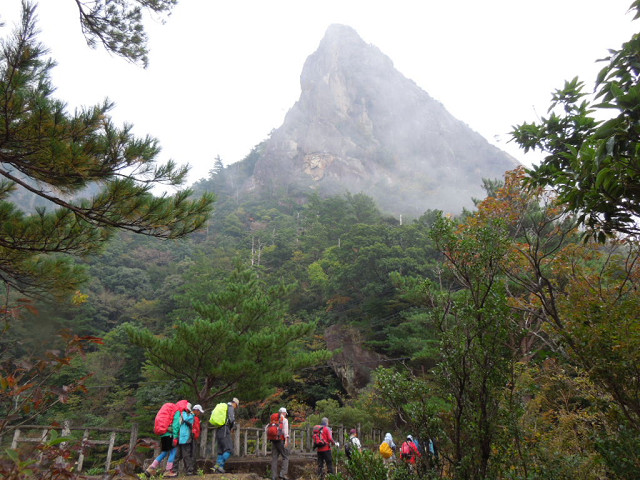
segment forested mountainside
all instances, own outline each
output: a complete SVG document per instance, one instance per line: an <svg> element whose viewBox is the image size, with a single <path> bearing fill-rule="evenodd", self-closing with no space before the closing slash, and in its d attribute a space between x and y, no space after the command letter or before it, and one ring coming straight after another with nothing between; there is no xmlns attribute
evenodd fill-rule
<svg viewBox="0 0 640 480"><path fill-rule="evenodd" d="M261 424L275 405L286 404L296 423L315 422L319 415L330 415L335 423L373 425L437 436L450 452L475 452L477 436L488 435L476 422L481 415L491 426L512 415L536 464L562 437L582 472L594 468L593 444L584 452L585 428L591 429L594 414L603 423L597 437L615 446L622 440L594 404L618 405L608 391L623 387L624 363L612 364L596 352L614 346L610 322L593 318L590 284L598 281L618 325L633 326L625 310L636 303L636 294L615 295L622 283L634 278L637 264L623 261L637 254L622 245L606 248L582 242L571 218L559 216L553 204L522 187L521 172L512 172L503 188L494 184L476 213L450 220L433 210L406 224L381 213L372 198L360 194L322 198L314 194L303 204L283 196L274 201L220 194L217 208L207 227L184 240L165 242L121 234L100 256L86 260L90 279L76 305L37 304L38 313L2 336L3 354L19 358L58 344L54 333L68 326L78 335L95 335L104 338L54 381L62 386L84 379L86 390L70 394L68 403L59 403L39 416L39 422L73 418L78 424L107 425L137 422L149 430L159 402L185 396L209 407L226 397L230 378L234 394L244 399L240 421ZM541 305L553 291L558 325L543 320ZM255 363L250 350L264 343L276 357ZM566 342L598 369L592 381ZM548 264L547 289L540 290L536 263ZM284 365L296 372L284 381L268 374ZM292 339L287 355L281 355L275 339ZM634 356L632 343L616 347L616 355ZM198 188L224 181L216 170ZM601 335L594 339L584 320L596 321ZM598 370L611 381L611 388L597 385ZM448 412L457 412L465 422L459 424ZM202 387L207 378L211 381L204 397ZM209 360L211 371L200 370ZM571 394L570 406L561 400ZM513 443L507 434L504 448Z"/></svg>
<svg viewBox="0 0 640 480"><path fill-rule="evenodd" d="M288 284L292 286L281 299L288 305L284 314L293 321L313 323L315 340L308 347L314 350L327 348L325 334L331 331L332 349L337 350L348 344L355 344L357 354L341 357L339 366L325 360L291 383L276 386L287 396L294 397L309 412L318 400L343 398L347 393L355 395L369 383L371 370L387 362L408 361L414 349L405 338L421 330L421 311L400 298L390 273L435 277L441 258L426 235L436 212L428 212L415 222L402 225L395 219L381 214L372 198L360 194L323 198L313 195L303 206L285 196L270 203L262 198L238 203L234 197L219 193L218 207L207 227L185 240L165 242L125 234L112 241L102 255L87 260L89 281L82 293L88 296L83 304L65 307L42 304L22 329L14 329L2 339L5 346L16 353L52 346L55 332L69 326L78 334L104 337L105 345L78 361L77 376L94 371L82 409L74 414L78 420L107 423L120 416L124 406L131 420L153 413L145 402L158 395L175 391L177 384L172 380L162 382L145 367L144 351L130 343L125 332L127 323L146 328L156 334L169 336L176 322L190 322L194 317L193 303L207 302L208 295L228 288L229 276L236 268L254 270L266 285ZM215 184L220 172L203 183ZM25 339L16 344L11 341L24 335ZM362 358L377 359L362 365ZM55 408L48 415L58 415Z"/></svg>

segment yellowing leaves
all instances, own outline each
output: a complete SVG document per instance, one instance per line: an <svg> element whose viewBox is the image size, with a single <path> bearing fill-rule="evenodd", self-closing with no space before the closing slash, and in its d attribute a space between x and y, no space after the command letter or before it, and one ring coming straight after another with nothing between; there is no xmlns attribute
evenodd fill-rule
<svg viewBox="0 0 640 480"><path fill-rule="evenodd" d="M76 291L73 295L71 299L71 302L75 305L79 305L83 304L87 301L89 297L88 294L84 294L80 291Z"/></svg>

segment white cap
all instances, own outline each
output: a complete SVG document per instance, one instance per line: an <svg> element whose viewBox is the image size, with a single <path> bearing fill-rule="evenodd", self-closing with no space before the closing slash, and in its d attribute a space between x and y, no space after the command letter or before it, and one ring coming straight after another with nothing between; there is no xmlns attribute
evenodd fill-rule
<svg viewBox="0 0 640 480"><path fill-rule="evenodd" d="M200 413L204 413L204 411L201 405L199 404L198 404L194 406L192 410L202 412Z"/></svg>
<svg viewBox="0 0 640 480"><path fill-rule="evenodd" d="M239 401L238 399L234 397L232 400L232 403L236 403L234 404L239 405Z"/></svg>
<svg viewBox="0 0 640 480"><path fill-rule="evenodd" d="M279 410L279 413L282 413L287 414L287 411L285 407L281 407Z"/></svg>

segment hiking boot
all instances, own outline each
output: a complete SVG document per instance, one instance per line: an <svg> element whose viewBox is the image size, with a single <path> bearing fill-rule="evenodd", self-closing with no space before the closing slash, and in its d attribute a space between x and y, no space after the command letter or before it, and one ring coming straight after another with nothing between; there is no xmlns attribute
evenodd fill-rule
<svg viewBox="0 0 640 480"><path fill-rule="evenodd" d="M155 459L147 468L144 472L145 476L147 477L151 477L155 476L157 471L157 467L159 466L159 462Z"/></svg>
<svg viewBox="0 0 640 480"><path fill-rule="evenodd" d="M164 477L176 477L178 475L177 472L176 472L172 470L168 470L164 472Z"/></svg>
<svg viewBox="0 0 640 480"><path fill-rule="evenodd" d="M218 464L216 464L213 468L213 470L214 472L224 474L225 472L224 468Z"/></svg>

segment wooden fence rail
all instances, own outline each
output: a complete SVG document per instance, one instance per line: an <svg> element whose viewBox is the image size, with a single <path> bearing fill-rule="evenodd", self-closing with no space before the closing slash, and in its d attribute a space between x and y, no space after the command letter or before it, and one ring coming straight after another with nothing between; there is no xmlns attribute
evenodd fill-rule
<svg viewBox="0 0 640 480"><path fill-rule="evenodd" d="M251 427L241 427L233 429L232 434L234 445L234 454L240 456L266 456L269 444L266 435L266 427L261 428ZM300 454L314 452L311 439L312 435L312 427L290 427L290 450L292 454ZM203 423L200 441L200 458L208 459L217 457L214 429ZM378 445L383 439L383 432L379 429L372 429L366 430L358 428L360 441L364 444ZM332 427L334 439L343 445L349 436L349 429L343 426ZM211 435L210 448L207 441Z"/></svg>
<svg viewBox="0 0 640 480"><path fill-rule="evenodd" d="M128 443L127 455L134 453L138 442L139 429L137 424L133 424L130 429L95 427L71 427L70 422L64 421L61 427L34 425L22 425L14 430L11 448L16 449L21 443L35 443L40 444L48 441L52 430L60 431L61 436L68 437L72 431L82 431L81 447L76 466L78 472L82 472L88 449L98 445L107 445L107 453L104 465L104 471L108 472L111 468L117 436L128 434L129 438ZM266 428L246 427L239 426L232 431L235 456L267 456L270 446L266 434ZM292 454L306 454L314 451L312 447L312 427L292 427L290 433L290 450ZM215 459L217 455L214 428L203 421L199 443L199 459ZM363 444L377 445L383 440L383 432L378 429L358 429L360 438ZM342 426L332 427L334 439L342 444L349 438L348 429ZM160 453L159 440L154 449L154 457ZM3 438L0 437L0 446Z"/></svg>
<svg viewBox="0 0 640 480"><path fill-rule="evenodd" d="M23 425L14 430L11 446L12 449L16 449L20 443L35 443L42 444L48 441L52 430L60 430L60 436L64 437L68 437L72 431L83 431L81 443L81 447L77 462L76 469L78 472L82 472L86 451L95 445L107 445L107 454L105 462L105 471L110 471L117 434L129 434L128 454L133 452L137 443L138 437L138 425L134 423L130 429L107 428L101 427L71 427L69 421L64 421L61 428L56 428L49 426ZM36 437L30 437L25 435L30 431L38 431L41 433ZM95 436L101 434L108 434L108 439L96 439ZM42 453L38 460L39 463L42 459Z"/></svg>

